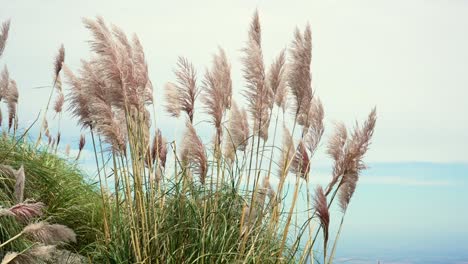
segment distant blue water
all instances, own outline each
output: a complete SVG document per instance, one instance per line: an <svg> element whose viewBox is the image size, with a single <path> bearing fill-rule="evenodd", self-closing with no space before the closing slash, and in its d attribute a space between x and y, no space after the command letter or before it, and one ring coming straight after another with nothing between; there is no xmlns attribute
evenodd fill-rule
<svg viewBox="0 0 468 264"><path fill-rule="evenodd" d="M369 263L416 264L468 264L468 164L460 163L445 164L431 163L376 163L370 165L370 169L363 174L367 176L377 178L384 176L400 177L402 183L363 184L359 185L352 202L338 246L336 263L342 263L365 264Z"/></svg>

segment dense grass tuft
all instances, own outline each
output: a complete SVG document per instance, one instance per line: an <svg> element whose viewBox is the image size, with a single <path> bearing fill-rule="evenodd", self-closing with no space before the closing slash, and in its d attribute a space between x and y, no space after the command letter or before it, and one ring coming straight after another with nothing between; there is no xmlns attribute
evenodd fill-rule
<svg viewBox="0 0 468 264"><path fill-rule="evenodd" d="M102 207L96 187L86 182L84 175L75 164L46 151L38 150L26 142L17 142L3 136L0 140L0 164L11 166L16 169L23 165L26 175L25 198L43 202L47 207L42 218L49 222L63 224L73 229L77 235L78 243L70 246L71 250L85 254L95 251L93 244L101 235L102 217ZM0 200L3 207L9 207L13 205L14 181L7 175L1 175ZM0 241L4 241L21 231L20 225L13 219L9 217L0 217L1 225ZM23 240L17 240L10 245L11 249L21 250L29 244ZM6 248L0 249L10 251Z"/></svg>

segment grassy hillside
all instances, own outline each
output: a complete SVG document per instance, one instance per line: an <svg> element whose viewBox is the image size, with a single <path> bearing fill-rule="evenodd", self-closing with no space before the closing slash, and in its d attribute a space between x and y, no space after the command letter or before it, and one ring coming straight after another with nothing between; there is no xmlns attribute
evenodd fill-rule
<svg viewBox="0 0 468 264"><path fill-rule="evenodd" d="M68 226L76 232L78 243L69 245L68 249L85 254L94 251L93 244L101 235L102 223L102 207L96 187L86 182L84 174L71 162L46 151L37 150L27 142L17 142L5 137L0 137L0 164L10 166L15 169L24 166L26 179L24 193L24 198L42 202L47 206L41 219L51 223L58 223ZM0 174L0 206L7 208L14 205L14 197L15 181L8 175L8 171L3 170ZM13 219L9 217L0 217L0 240L4 241L21 231L20 225ZM0 251L22 251L26 245L31 245L25 239L21 239L4 247Z"/></svg>

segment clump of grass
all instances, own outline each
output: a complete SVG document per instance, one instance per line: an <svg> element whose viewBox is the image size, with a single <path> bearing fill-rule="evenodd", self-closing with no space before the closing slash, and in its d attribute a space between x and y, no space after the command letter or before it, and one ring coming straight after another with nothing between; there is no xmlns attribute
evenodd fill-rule
<svg viewBox="0 0 468 264"><path fill-rule="evenodd" d="M23 218L27 215L34 215L53 223L62 223L76 232L79 243L73 246L72 250L86 255L90 251L94 251L93 244L101 235L100 227L102 222L102 207L99 202L98 189L85 180L84 174L74 165L66 160L46 151L39 151L33 146L23 141L16 140L12 138L0 138L0 159L2 164L9 164L0 171L1 180L0 199L3 207L7 207L18 218ZM22 166L27 175L24 186L24 193L28 199L19 204L16 195L20 194L11 176L11 171ZM8 218L1 218L4 233L0 237L0 241L5 241L10 237L20 231L15 219ZM15 248L14 244L11 249Z"/></svg>
<svg viewBox="0 0 468 264"><path fill-rule="evenodd" d="M52 263L57 261L56 255L60 252L55 246L68 246L68 249L79 250L79 246L75 247L76 239L76 233L70 228L64 225L55 223L51 224L45 221L56 221L61 217L55 214L42 202L36 202L33 198L35 193L40 192L35 187L26 189L25 183L29 181L30 174L26 173L23 165L17 170L13 167L9 165L0 165L0 169L1 181L3 186L0 190L1 198L0 217L1 227L0 238L2 242L0 244L0 256L3 256L2 263ZM18 143L16 140L14 146L10 148L8 153L22 151L22 149L17 149ZM45 179L38 178L36 174L35 183L40 182ZM4 138L1 144L9 146ZM73 213L73 209L65 213L67 214ZM79 227L84 227L82 222ZM50 194L53 195L58 194L58 192ZM28 195L25 201L25 195ZM31 162L25 161L27 164Z"/></svg>
<svg viewBox="0 0 468 264"><path fill-rule="evenodd" d="M34 184L37 190L35 198L48 206L46 213L48 218L67 225L77 233L77 249L95 263L215 263L219 262L268 263L310 262L319 259L313 255L318 247L317 238L321 233L323 263L332 263L345 214L356 187L360 171L364 169L363 157L369 146L376 122L376 113L374 108L363 126L356 126L348 138L348 128L339 125L327 148L335 163L330 183L325 188L317 187L313 193L310 182L311 162L324 134L324 109L313 89L311 75L311 29L308 24L303 32L296 29L290 49L282 50L267 70L263 57L260 15L255 11L250 25L245 46L242 50L242 71L246 86L240 91L232 86L230 62L223 48L218 50L199 85L196 68L187 58L180 57L174 72L176 80L165 85L165 109L173 117L185 119L186 131L182 142L167 141L156 127L151 128L155 117L149 111L154 103L152 86L142 45L135 34L131 39L117 26L109 27L102 18L82 20L91 35L91 59L83 61L77 75L64 64L64 48L60 49L54 64L54 82L42 120L37 146L41 146L42 131L48 137L46 151L40 151L14 139L2 139L6 143L0 147L0 161L17 168L21 163L32 177L25 185ZM78 123L91 137L98 179L98 188L86 184L78 170L54 155L60 140L60 129L55 137L51 136L47 124L47 112L55 88L58 92L54 108L59 120L65 102ZM339 230L329 255L331 213L329 209L338 193L342 214ZM196 119L206 118L214 128L213 141L204 142L198 133ZM299 193L305 189L308 221L297 223ZM70 90L65 99L60 78L62 69ZM80 137L78 160L85 143L85 135ZM244 100L233 101L233 92L244 94ZM12 223L11 229L20 234L26 233ZM285 189L287 180L293 182L293 191ZM281 148L275 147L280 134L283 138ZM284 197L287 192L292 199L287 203ZM275 187L271 184L273 177L278 183ZM17 97L12 96L9 100L17 103ZM199 116L198 102L203 110ZM320 224L315 229L314 218ZM61 178L62 173L68 175L66 179Z"/></svg>
<svg viewBox="0 0 468 264"><path fill-rule="evenodd" d="M311 31L308 25L302 33L296 29L288 61L287 52L282 50L267 72L264 66L259 15L255 11L249 31L247 44L242 50L243 75L247 85L243 92L250 117L232 100L231 66L223 49L213 56L212 68L207 70L199 87L197 80L197 70L187 59L180 57L175 72L176 82L165 85L166 109L171 116L186 118L186 133L179 147L175 141L169 145L161 144L162 138L158 129L150 146L150 116L147 106L153 104L152 89L142 48L136 36L130 42L120 29L114 26L110 29L102 19L83 21L94 37L91 41L92 59L83 63L80 76L76 76L66 68L65 72L71 88L70 109L83 127L89 128L95 149L103 143L109 146L114 183L114 194L102 193L102 202L105 210L103 228L106 240L102 242L110 248L102 258L139 263L176 262L201 262L232 261L253 262L260 259L269 262L307 261L313 257L313 249L319 230L314 230L310 221L292 237L289 231L293 225L293 215L298 213L296 204L302 184L306 183L309 218L317 217L323 229L324 248L323 257L325 263L333 260L327 256L330 217L328 209L338 191L342 205L348 204L354 190L359 172L363 167L361 161L372 136L375 122L375 110L363 128L356 127L351 138L343 143L331 143L330 153L336 160L332 181L325 191L319 188L313 203L309 189L310 164L324 132L324 111L320 100L312 90L310 66L311 60ZM194 123L198 99L215 130L213 141L207 144L200 139ZM285 132L280 162L273 162L275 142L280 110L283 115L283 127L288 126L286 115L293 115L292 133ZM291 173L295 176L292 203L283 211L283 188ZM272 143L270 137L270 123L277 108ZM108 166L95 154L98 172ZM172 168L166 166L167 150L172 150ZM269 183L271 177L279 177L279 183L276 190ZM129 246L130 250L119 251L116 244ZM94 141L94 133L102 137L102 142ZM101 190L108 188L100 176ZM299 138L295 139L296 127L301 128ZM278 175L273 175L273 166L278 166ZM128 231L123 238L121 229ZM299 243L304 249L298 252ZM224 122L230 124L225 129Z"/></svg>

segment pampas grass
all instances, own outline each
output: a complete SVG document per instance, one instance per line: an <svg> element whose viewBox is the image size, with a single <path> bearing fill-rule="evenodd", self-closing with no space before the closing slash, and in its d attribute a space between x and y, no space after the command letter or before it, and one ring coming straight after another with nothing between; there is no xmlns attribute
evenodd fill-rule
<svg viewBox="0 0 468 264"><path fill-rule="evenodd" d="M291 172L296 174L298 177L307 178L308 175L310 170L310 160L309 155L306 149L304 142L301 140L298 145L295 153L291 163L290 170Z"/></svg>
<svg viewBox="0 0 468 264"><path fill-rule="evenodd" d="M323 190L321 186L318 186L315 192L316 194L314 200L315 205L314 206L316 213L316 214L320 221L320 224L323 230L324 242L324 249L323 251L324 263L326 263L327 251L327 246L329 234L330 217L330 213L328 208L327 199Z"/></svg>
<svg viewBox="0 0 468 264"><path fill-rule="evenodd" d="M76 234L69 228L63 225L57 224L50 224L46 222L39 222L37 223L30 224L23 229L22 233L30 237L34 240L45 244L46 245L55 245L61 243L76 242Z"/></svg>
<svg viewBox="0 0 468 264"><path fill-rule="evenodd" d="M5 210L7 215L10 215L15 217L19 220L25 222L33 218L42 216L43 214L43 210L45 206L42 202L35 202L27 200L23 203L19 203L6 210L2 209L1 211Z"/></svg>
<svg viewBox="0 0 468 264"><path fill-rule="evenodd" d="M226 158L230 160L230 162L235 162L236 150L243 151L247 148L249 137L250 131L248 121L247 113L244 109L240 109L234 101L232 101L231 106L230 118L228 125L226 138L225 143L224 154Z"/></svg>
<svg viewBox="0 0 468 264"><path fill-rule="evenodd" d="M80 248L93 263L283 263L312 261L317 245L317 235L322 231L323 263L332 262L344 217L356 188L360 173L365 167L363 160L375 128L376 114L375 108L363 125L357 125L349 132L343 124L338 125L328 144L327 151L334 161L333 175L326 189L312 187L309 180L313 167L312 160L323 138L325 112L319 97L314 94L311 69L312 33L308 24L303 31L296 29L289 49L281 50L266 70L262 46L262 33L259 14L257 10L252 17L245 44L241 51L244 101L236 98L231 73L231 65L224 49L218 48L199 84L197 67L184 57L179 57L174 70L175 80L164 85L165 102L153 101L153 90L143 47L136 35L129 36L116 25L108 25L103 18L83 19L83 23L90 33L91 58L82 60L79 68L73 71L64 64L65 52L62 44L54 61L54 82L42 121L38 143L43 131L48 141L44 152L56 151L61 140L60 120L63 109L67 109L83 129L78 145L77 161L83 150L89 132L97 171L96 188L81 190L68 186L50 190L47 182L38 186L64 200L71 197L86 198L89 202L78 200L58 206L50 196L39 195L41 202L23 201L26 177L17 177L13 167L0 166L0 173L6 174L5 189L17 199L0 211L1 221L19 221L11 223L15 228L0 246L6 250L23 253L17 255L11 254L12 260L21 256L41 256L46 260L55 249L54 245ZM157 102L173 117L183 119L186 129L181 141L166 139L153 121ZM9 104L9 127L16 116L18 97L6 67L0 78L1 98ZM329 209L337 195L341 211L341 224L329 256L329 238L335 212ZM214 127L213 140L204 142L205 135L197 130L200 109L206 114L208 122ZM55 88L57 92L53 109L59 117L57 131L50 130L46 113ZM304 187L308 221L299 224L297 205ZM35 167L21 159L32 172L31 182L41 182L34 175ZM282 144L279 148L276 141L278 126L282 129ZM93 202L77 213L71 209ZM93 225L80 222L80 212ZM62 90L61 77L64 73L67 89ZM63 214L48 216L54 210L63 210ZM292 191L287 184L291 179L294 184ZM83 232L81 225L93 232ZM293 198L286 204L285 195ZM16 169L20 165L11 161ZM49 180L57 186L59 181ZM320 223L314 230L314 222Z"/></svg>
<svg viewBox="0 0 468 264"><path fill-rule="evenodd" d="M15 252L8 252L4 257L2 260L1 264L9 264L7 263L14 264L33 264L35 263L33 259L29 256Z"/></svg>
<svg viewBox="0 0 468 264"><path fill-rule="evenodd" d="M63 44L62 44L59 49L56 57L54 63L54 76L57 81L57 79L58 77L65 59L65 50Z"/></svg>
<svg viewBox="0 0 468 264"><path fill-rule="evenodd" d="M54 111L57 113L61 113L62 111L62 110L64 103L64 98L65 100L63 93L60 92L54 104Z"/></svg>
<svg viewBox="0 0 468 264"><path fill-rule="evenodd" d="M15 172L15 176L16 180L15 187L15 196L16 200L18 203L22 203L24 198L24 194L25 178L24 167L22 166L16 171Z"/></svg>
<svg viewBox="0 0 468 264"><path fill-rule="evenodd" d="M193 122L193 117L195 106L195 101L199 91L197 84L197 74L193 64L189 62L186 58L179 57L177 65L177 68L174 72L176 76L176 83L167 83L165 87L166 98L167 102L166 107L166 111L170 113L173 117L179 117L181 111L186 113L191 123Z"/></svg>
<svg viewBox="0 0 468 264"><path fill-rule="evenodd" d="M196 132L193 126L189 123L186 123L187 129L184 138L184 140L181 145L181 160L198 176L201 183L204 184L205 180L208 170L207 158L204 145L199 137Z"/></svg>
<svg viewBox="0 0 468 264"><path fill-rule="evenodd" d="M10 82L5 93L5 97L7 104L9 113L8 120L8 128L11 129L14 125L17 126L14 123L17 113L16 114L17 109L17 105L19 96L17 85L15 80L10 80Z"/></svg>
<svg viewBox="0 0 468 264"><path fill-rule="evenodd" d="M230 73L230 66L227 60L224 50L220 48L217 54L213 55L212 65L211 69L206 71L204 81L203 79L202 101L204 105L205 112L210 116L211 122L214 126L216 130L215 139L215 151L219 152L223 134L222 127L222 119L227 109L231 107L232 87L232 83Z"/></svg>
<svg viewBox="0 0 468 264"><path fill-rule="evenodd" d="M308 112L310 108L310 103L313 97L313 93L311 85L311 52L312 48L311 39L311 30L309 25L307 25L304 33L301 33L297 27L294 34L294 39L290 50L291 58L289 64L288 84L293 95L294 101L293 108L294 106L297 117L297 121L299 125L303 125L306 123Z"/></svg>
<svg viewBox="0 0 468 264"><path fill-rule="evenodd" d="M10 26L10 20L6 20L8 21L3 22L0 28L0 57L1 57L4 51L8 37Z"/></svg>
<svg viewBox="0 0 468 264"><path fill-rule="evenodd" d="M68 108L70 111L72 116L78 119L78 124L83 127L88 127L91 123L90 116L90 112L88 106L89 101L87 100L86 91L83 90L82 84L79 78L73 74L73 72L66 66L64 66L63 69L67 80L70 87L70 91L68 99Z"/></svg>
<svg viewBox="0 0 468 264"><path fill-rule="evenodd" d="M285 111L286 111L287 107L287 99L289 91L288 87L286 84L287 69L286 60L286 50L282 50L275 60L271 65L269 70L268 75L267 83L275 96L274 101L278 107Z"/></svg>
<svg viewBox="0 0 468 264"><path fill-rule="evenodd" d="M86 139L84 134L81 134L80 137L78 145L78 153L76 157L76 161L77 160L80 158L82 150L83 150L86 143Z"/></svg>
<svg viewBox="0 0 468 264"><path fill-rule="evenodd" d="M255 12L251 23L248 37L247 46L242 50L244 54L242 61L244 66L243 71L243 75L246 82L245 97L248 103L248 107L254 123L254 133L258 133L259 137L265 140L268 140L268 130L270 118L270 108L272 97L272 89L266 85L265 74L261 44L261 31L258 12Z"/></svg>

